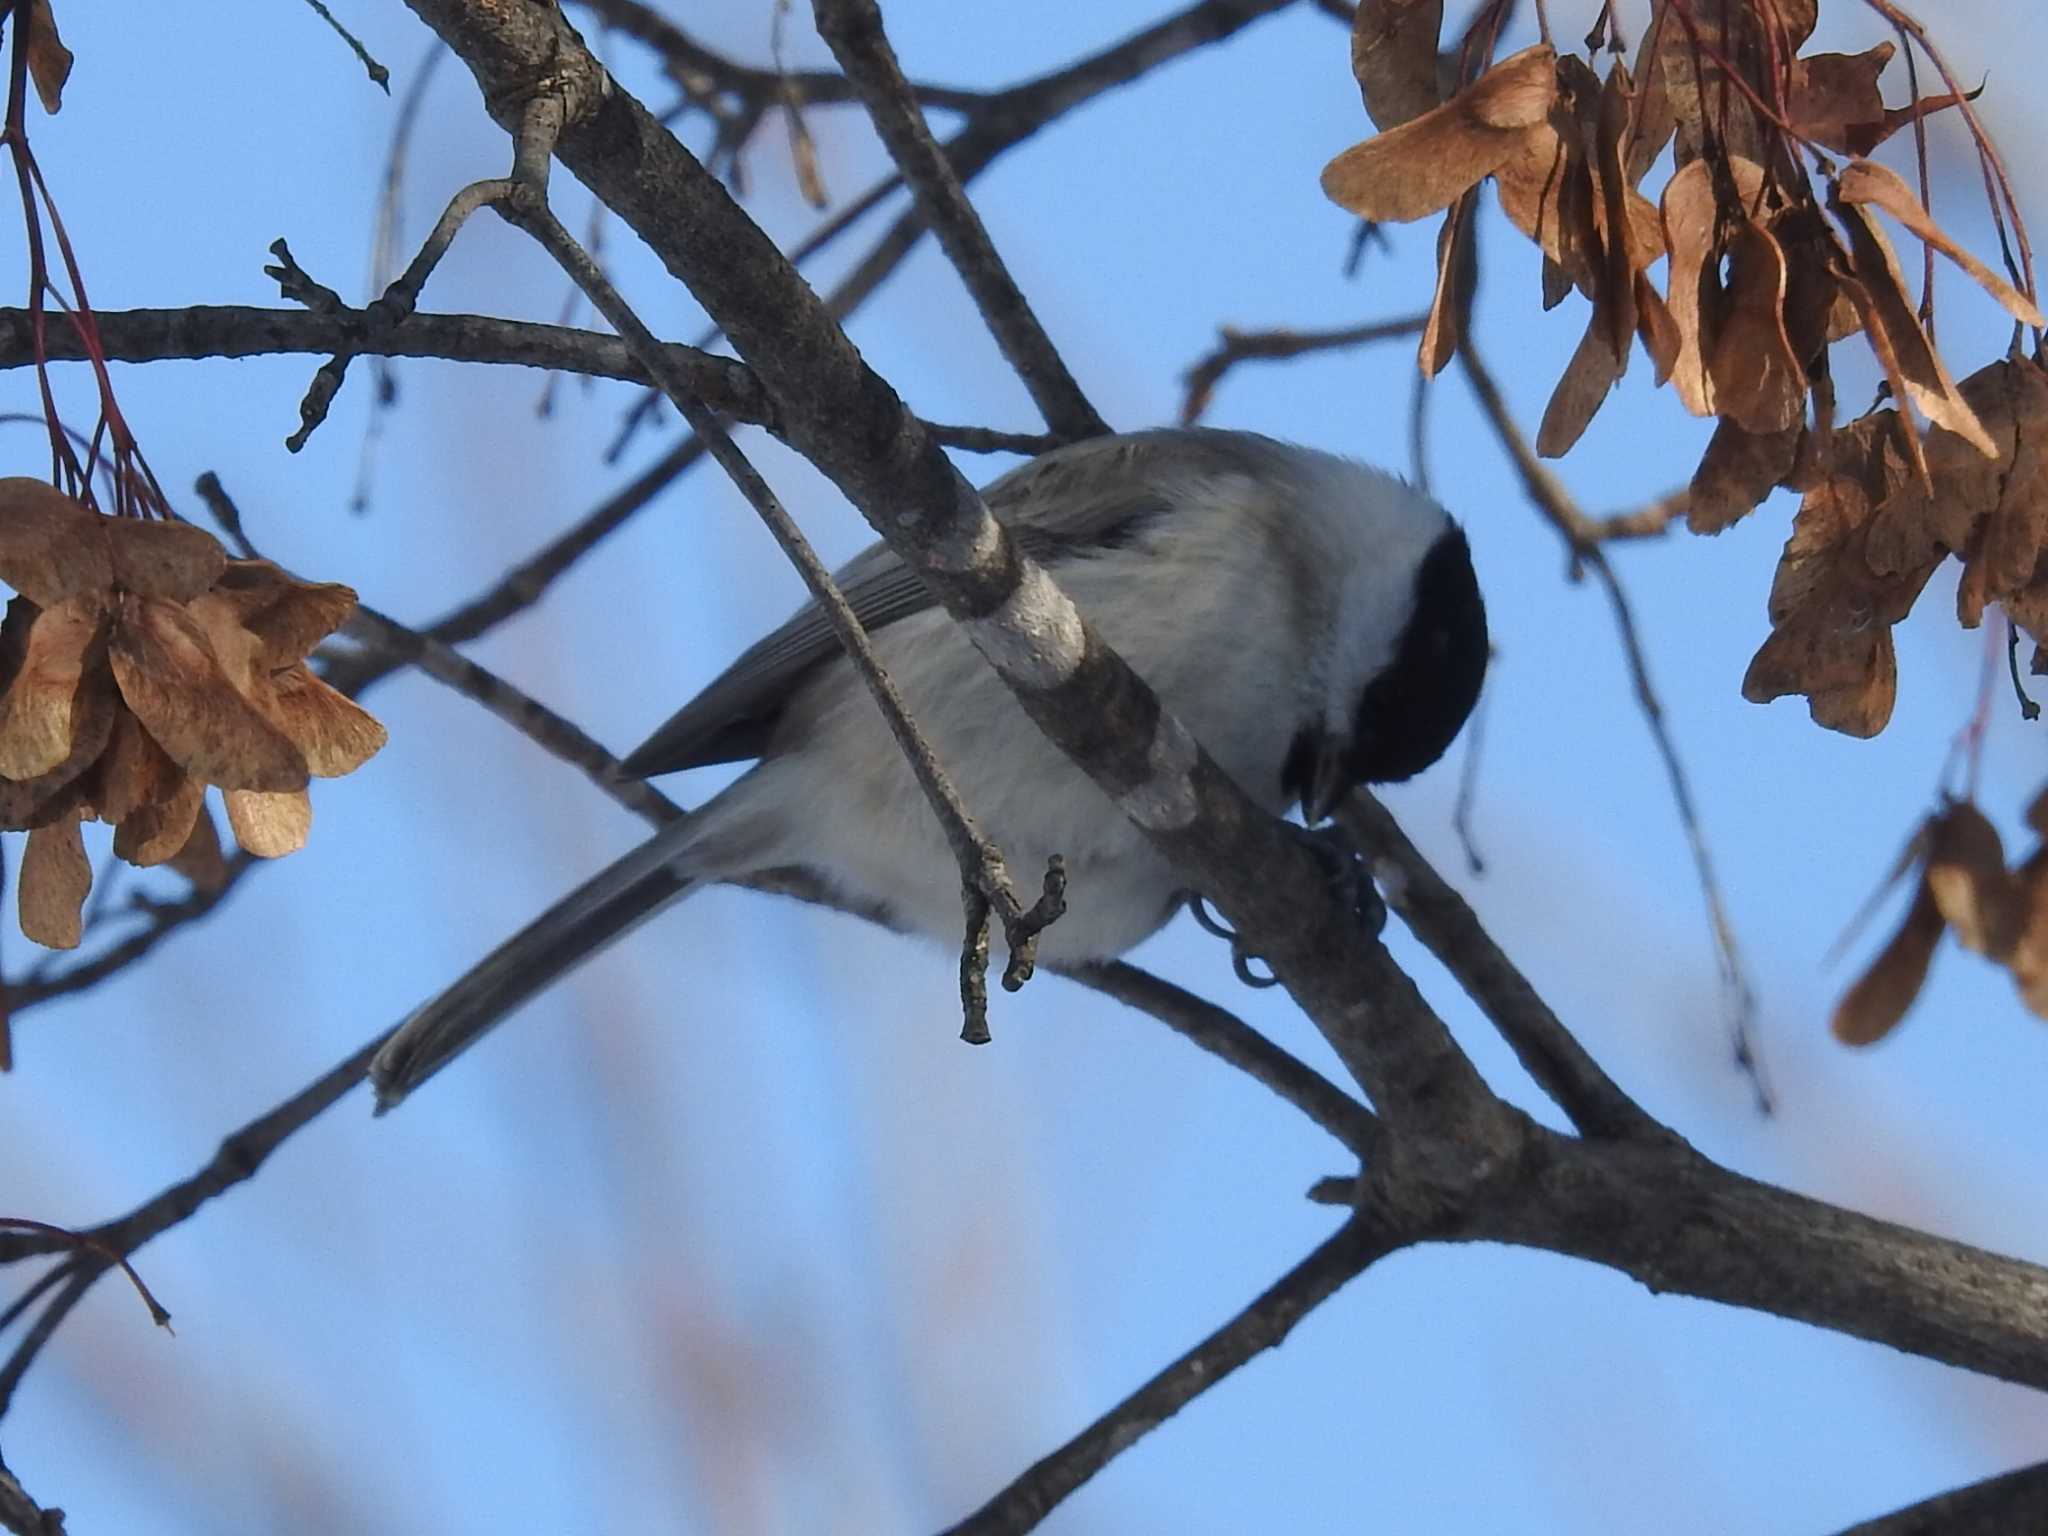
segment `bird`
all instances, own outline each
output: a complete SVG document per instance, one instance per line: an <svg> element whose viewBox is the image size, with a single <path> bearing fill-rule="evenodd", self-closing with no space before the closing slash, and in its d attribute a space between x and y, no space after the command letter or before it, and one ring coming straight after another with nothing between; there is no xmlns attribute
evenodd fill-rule
<svg viewBox="0 0 2048 1536"><path fill-rule="evenodd" d="M1465 532L1436 501L1392 474L1345 457L1243 431L1179 427L1097 437L1055 448L1000 476L982 492L988 509L1256 805L1279 817L1297 805L1309 826L1326 818L1354 785L1406 781L1442 757L1476 704L1490 655L1485 609ZM400 1023L369 1068L381 1114L527 1000L664 908L705 885L794 868L886 925L958 944L963 928L959 866L935 816L818 603L810 602L741 655L622 762L625 775L649 778L697 766L754 760L734 783L579 886ZM1194 892L1107 795L1043 736L989 665L898 554L877 543L836 571L835 579L976 823L1016 870L1041 870L1058 854L1067 868L1066 912L1039 937L1039 962L1059 968L1117 956L1159 929Z"/></svg>

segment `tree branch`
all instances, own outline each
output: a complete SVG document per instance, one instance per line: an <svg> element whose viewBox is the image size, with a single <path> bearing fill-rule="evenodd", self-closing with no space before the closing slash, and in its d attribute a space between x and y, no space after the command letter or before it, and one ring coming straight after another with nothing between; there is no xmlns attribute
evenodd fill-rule
<svg viewBox="0 0 2048 1536"><path fill-rule="evenodd" d="M1280 1344L1302 1318L1376 1261L1404 1244L1360 1216L1356 1216L1240 1313L1055 1452L1041 1459L978 1511L948 1529L947 1536L1008 1536L1033 1529L1060 1503L1122 1451L1259 1354Z"/></svg>
<svg viewBox="0 0 2048 1536"><path fill-rule="evenodd" d="M915 196L922 215L964 283L1006 359L1026 386L1051 432L1071 441L1109 431L1067 368L997 251L977 210L970 204L947 156L934 139L885 34L876 0L815 0L818 30L860 92L876 130Z"/></svg>
<svg viewBox="0 0 2048 1536"><path fill-rule="evenodd" d="M2048 1530L2048 1463L2039 1463L1962 1487L1846 1529L1840 1536L2008 1536L2016 1532Z"/></svg>
<svg viewBox="0 0 2048 1536"><path fill-rule="evenodd" d="M1665 1137L1670 1134L1627 1096L1564 1026L1524 976L1487 933L1463 898L1430 866L1378 799L1363 790L1354 792L1338 812L1347 834L1377 863L1374 872L1388 902L1487 1015L1538 1085L1554 1100L1583 1134L1596 1137Z"/></svg>
<svg viewBox="0 0 2048 1536"><path fill-rule="evenodd" d="M1544 464L1514 418L1493 375L1478 356L1468 333L1457 352L1473 391L1523 481L1530 500L1566 541L1575 571L1582 565L1592 568L1608 596L1638 702L1665 770L1704 900L1729 1008L1729 1027L1734 1063L1750 1078L1759 1110L1770 1113L1773 1097L1752 1037L1755 998L1683 761L1649 674L1648 664L1626 592L1598 540L1601 525L1583 513L1557 476ZM1671 510L1680 504L1668 496L1659 505ZM1640 526L1641 513L1635 523L1623 518L1622 527Z"/></svg>
<svg viewBox="0 0 2048 1536"><path fill-rule="evenodd" d="M1656 1292L1676 1292L1799 1320L2037 1389L2048 1390L2048 1268L1994 1254L1760 1183L1718 1166L1681 1142L1588 1142L1538 1130L1532 1137L1524 1177L1497 1205L1476 1214L1465 1236L1512 1242L1591 1260L1631 1275Z"/></svg>
<svg viewBox="0 0 2048 1536"><path fill-rule="evenodd" d="M1439 1206L1460 1181L1491 1172L1514 1143L1514 1124L1408 979L1331 894L1324 863L1253 806L1081 618L1038 566L1026 560L886 383L871 371L792 266L693 157L596 63L558 12L464 0L407 0L467 64L507 131L516 131L519 94L544 77L565 105L557 155L693 291L773 397L788 440L839 487L965 628L1041 730L1100 785L1263 957L1361 1078L1381 1115L1456 1124L1463 1149L1387 1195ZM1235 7L1208 5L1214 23L1242 24Z"/></svg>
<svg viewBox="0 0 2048 1536"><path fill-rule="evenodd" d="M1077 966L1067 973L1072 979L1162 1021L1195 1044L1248 1075L1291 1104L1357 1154L1362 1162L1369 1160L1377 1141L1378 1125L1370 1111L1317 1072L1264 1037L1236 1015L1157 976L1120 960Z"/></svg>

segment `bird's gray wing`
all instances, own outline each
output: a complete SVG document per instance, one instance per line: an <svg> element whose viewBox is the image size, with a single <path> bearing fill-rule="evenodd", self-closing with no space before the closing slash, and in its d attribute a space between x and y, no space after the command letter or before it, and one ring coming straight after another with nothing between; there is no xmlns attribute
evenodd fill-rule
<svg viewBox="0 0 2048 1536"><path fill-rule="evenodd" d="M1193 429L1154 431L1088 440L1049 452L1003 475L982 492L991 513L1012 530L1026 554L1050 568L1087 551L1118 545L1170 510L1173 501L1161 484L1205 474L1272 472L1265 460L1285 452L1277 443L1245 433ZM640 777L761 756L793 689L817 666L840 653L839 642L821 608L812 601L743 654L624 761L625 772ZM878 542L839 569L834 578L869 633L934 605L930 592L889 547ZM1170 454L1171 475L1164 474L1161 460Z"/></svg>

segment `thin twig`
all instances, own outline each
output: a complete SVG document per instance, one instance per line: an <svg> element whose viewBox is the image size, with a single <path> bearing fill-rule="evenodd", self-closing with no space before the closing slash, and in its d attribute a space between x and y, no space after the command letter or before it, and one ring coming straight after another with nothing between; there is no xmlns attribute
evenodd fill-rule
<svg viewBox="0 0 2048 1536"><path fill-rule="evenodd" d="M1352 1219L1236 1316L1059 1449L1035 1463L980 1510L948 1529L947 1536L1005 1536L1032 1530L1057 1506L1116 1456L1260 1353L1279 1345L1300 1320L1373 1263L1402 1246L1402 1240L1374 1226L1361 1214Z"/></svg>
<svg viewBox="0 0 2048 1536"><path fill-rule="evenodd" d="M389 1032L379 1035L298 1093L225 1138L214 1157L194 1175L171 1186L127 1215L84 1232L94 1247L80 1250L65 1239L27 1235L0 1241L0 1260L16 1260L34 1253L69 1249L69 1278L0 1370L0 1415L4 1412L24 1373L58 1325L105 1270L182 1221L207 1202L252 1177L282 1142L349 1092L363 1077L371 1058Z"/></svg>
<svg viewBox="0 0 2048 1536"><path fill-rule="evenodd" d="M824 611L849 658L876 701L947 837L968 888L968 951L985 940L987 914L976 899L991 905L1003 924L1010 956L1003 985L1014 991L1032 975L1038 934L1064 911L1064 873L1055 859L1038 902L1027 909L1014 892L1001 851L978 831L965 804L883 668L856 613L779 499L680 375L668 369L659 343L593 260L548 208L542 186L517 174L486 203L543 247L633 350L709 452L764 521ZM971 982L963 982L964 1038L977 1044L987 1039L985 1001ZM534 116L535 100L522 132L545 138L548 122ZM529 141L519 158L526 164L545 162Z"/></svg>
<svg viewBox="0 0 2048 1536"><path fill-rule="evenodd" d="M874 127L914 195L925 220L969 292L1003 354L1025 386L1052 432L1075 439L1107 433L1108 427L1081 390L995 248L980 215L965 195L962 183L929 129L886 37L876 0L815 0L818 30L862 95Z"/></svg>
<svg viewBox="0 0 2048 1536"><path fill-rule="evenodd" d="M364 66L370 79L389 94L389 71L369 54L363 43L334 16L323 0L303 0L350 48Z"/></svg>
<svg viewBox="0 0 2048 1536"><path fill-rule="evenodd" d="M619 774L617 759L574 723L444 643L401 624L367 605L359 605L346 627L348 634L387 657L411 665L476 703L557 758L577 768L616 803L658 825L680 818L681 810L651 783Z"/></svg>
<svg viewBox="0 0 2048 1536"><path fill-rule="evenodd" d="M1420 333L1428 319L1426 312L1389 320L1323 331L1299 331L1284 328L1249 332L1226 326L1219 328L1219 345L1189 368L1183 376L1186 388L1181 415L1182 424L1194 424L1206 411L1215 389L1228 371L1241 362L1291 359L1323 351L1340 350Z"/></svg>
<svg viewBox="0 0 2048 1536"><path fill-rule="evenodd" d="M674 76L690 90L707 96L717 92L765 106L787 96L802 106L844 104L857 100L856 88L845 76L829 71L785 71L742 64L697 42L681 27L643 0L576 0L609 26L659 55ZM926 106L971 113L987 99L987 92L923 83L910 83L913 98Z"/></svg>
<svg viewBox="0 0 2048 1536"><path fill-rule="evenodd" d="M1760 1112L1771 1113L1774 1098L1752 1036L1756 1002L1686 771L1649 674L1648 663L1624 588L1601 547L1586 531L1601 526L1582 512L1556 475L1543 463L1515 420L1495 379L1480 359L1467 336L1459 354L1477 399L1518 471L1533 504L1565 540L1574 562L1595 572L1609 598L1637 701L1666 771L1679 820L1689 846L1708 915L1729 1012L1728 1022L1734 1061L1750 1080Z"/></svg>
<svg viewBox="0 0 2048 1536"><path fill-rule="evenodd" d="M1065 973L1078 982L1162 1021L1193 1043L1250 1076L1301 1111L1365 1161L1370 1159L1378 1133L1378 1121L1371 1111L1312 1068L1272 1043L1236 1015L1159 977L1120 960L1076 966Z"/></svg>
<svg viewBox="0 0 2048 1536"><path fill-rule="evenodd" d="M1668 1134L1604 1072L1489 935L1462 896L1435 871L1376 797L1357 789L1337 811L1343 829L1369 857L1376 882L1391 907L1482 1009L1540 1088L1553 1099L1583 1136L1610 1138L1656 1138Z"/></svg>

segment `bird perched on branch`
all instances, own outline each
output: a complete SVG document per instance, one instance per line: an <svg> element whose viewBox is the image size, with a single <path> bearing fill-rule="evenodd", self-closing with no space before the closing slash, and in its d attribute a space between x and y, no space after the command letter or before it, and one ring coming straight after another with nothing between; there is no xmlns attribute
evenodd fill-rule
<svg viewBox="0 0 2048 1536"><path fill-rule="evenodd" d="M1439 505L1393 476L1346 459L1243 432L1190 429L1101 437L1054 450L1002 476L983 492L992 513L1255 803L1278 815L1297 803L1313 825L1355 785L1408 779L1441 757L1475 705L1489 654L1485 614L1464 534ZM940 825L883 719L815 601L748 650L625 761L638 777L751 758L756 765L705 805L599 872L403 1021L370 1068L381 1109L390 1107L525 1000L665 906L702 885L796 867L894 926L957 942L962 931L961 874ZM837 571L836 580L980 829L1019 871L1065 858L1068 911L1040 938L1040 958L1063 965L1118 955L1158 929L1189 893L1184 881L1112 800L1040 733L999 677L896 553L878 543Z"/></svg>

